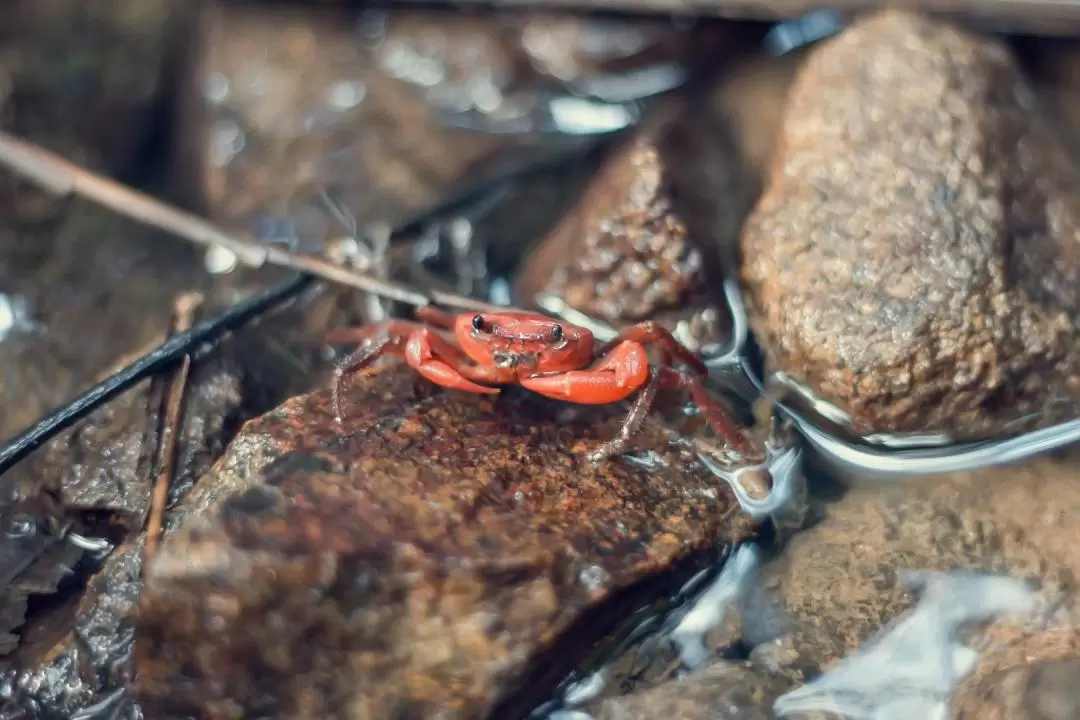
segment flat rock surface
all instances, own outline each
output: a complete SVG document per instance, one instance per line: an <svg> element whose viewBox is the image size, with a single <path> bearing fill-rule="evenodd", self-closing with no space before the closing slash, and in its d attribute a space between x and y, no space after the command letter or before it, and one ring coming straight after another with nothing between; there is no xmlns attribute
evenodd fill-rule
<svg viewBox="0 0 1080 720"><path fill-rule="evenodd" d="M346 419L334 423L326 390L297 397L245 426L224 457L196 487L188 500L211 511L170 536L150 570L141 603L137 643L139 692L145 712L162 717L408 718L418 717L469 718L518 716L543 699L594 642L611 632L626 612L676 587L681 576L753 530L726 489L692 460L654 417L634 443L656 453L651 472L624 461L591 466L583 454L617 430L624 407L585 408L550 402L512 388L493 398L440 390L398 363L356 378L348 390Z"/></svg>
<svg viewBox="0 0 1080 720"><path fill-rule="evenodd" d="M934 20L888 11L856 25L811 51L792 88L778 152L767 188L742 231L743 275L757 330L771 366L848 414L857 432L944 432L957 437L982 437L1074 415L1080 395L1080 356L1076 319L1080 306L1080 211L1072 191L1075 174L1063 146L1034 113L1034 94L1009 51L997 41L979 38Z"/></svg>

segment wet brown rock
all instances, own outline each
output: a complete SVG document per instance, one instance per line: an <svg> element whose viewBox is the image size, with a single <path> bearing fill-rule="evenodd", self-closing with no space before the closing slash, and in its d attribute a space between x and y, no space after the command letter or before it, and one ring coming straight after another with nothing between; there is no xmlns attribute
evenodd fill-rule
<svg viewBox="0 0 1080 720"><path fill-rule="evenodd" d="M1074 452L1064 456L1038 459L1022 465L910 482L883 488L856 488L825 508L822 522L793 538L779 559L764 571L763 583L777 598L792 622L793 645L798 655L785 662L811 676L857 650L864 640L912 606L912 597L899 587L899 574L905 571L940 571L965 570L1006 575L1032 583L1056 610L1043 627L1059 631L1080 626L1075 578L1080 577L1080 553L1073 539L1077 514L1080 510L1080 456ZM985 651L983 661L1019 637L1030 637L1031 629L995 628L973 648ZM1025 640L1028 660L1053 659L1062 655L1046 637ZM1040 657L1040 642L1048 654Z"/></svg>
<svg viewBox="0 0 1080 720"><path fill-rule="evenodd" d="M112 709L120 717L128 717L122 711L129 702L122 691L132 678L130 661L132 638L130 620L140 589L141 545L127 545L116 548L80 594L65 596L47 617L35 617L33 627L25 631L18 655L0 666L0 679L11 692L0 705L5 717L20 717L20 712L33 717L53 718L70 717L93 706L105 711Z"/></svg>
<svg viewBox="0 0 1080 720"><path fill-rule="evenodd" d="M9 503L0 509L7 543L1 601L4 606L0 631L11 631L23 625L30 595L51 596L83 555L83 550L63 540L67 527L86 532L79 513L99 513L102 521L97 531L107 535L140 529L148 510L151 490L146 445L154 413L149 404L149 380L90 415L87 420L56 438L0 481L0 486ZM0 641L0 658L15 650L18 645L18 634L7 632Z"/></svg>
<svg viewBox="0 0 1080 720"><path fill-rule="evenodd" d="M492 109L528 75L514 42L514 21L482 12L455 10L437 9L425 12L375 10L361 13L359 19L374 69L402 83L428 103L446 110L459 111L475 109L479 106Z"/></svg>
<svg viewBox="0 0 1080 720"><path fill-rule="evenodd" d="M1057 627L1048 629L1024 630L1007 626L993 629L980 644L985 648L982 660L955 695L951 717L955 720L1064 720L1080 716L1080 688L1077 683L1080 673L1080 629L1073 627Z"/></svg>
<svg viewBox="0 0 1080 720"><path fill-rule="evenodd" d="M741 183L738 156L721 129L705 127L693 118L693 109L681 103L660 108L598 172L578 202L539 246L520 279L520 291L531 303L538 292L557 296L574 309L619 327L647 319L659 320L695 349L724 342L728 316L722 304L720 245L732 242L751 198Z"/></svg>
<svg viewBox="0 0 1080 720"><path fill-rule="evenodd" d="M63 218L53 222L0 227L0 286L16 311L17 323L0 342L0 434L12 436L90 386L123 355L144 347L158 338L168 324L174 293L205 286L205 274L190 247L107 211L79 202L67 202Z"/></svg>
<svg viewBox="0 0 1080 720"><path fill-rule="evenodd" d="M510 388L496 399L438 389L398 363L356 378L349 388L346 420L334 423L326 390L298 397L246 425L231 448L192 494L190 501L209 510L170 537L147 576L138 625L138 690L147 713L155 717L236 718L250 716L304 718L517 717L541 699L591 644L612 630L630 608L671 588L648 582L655 574L687 568L752 530L725 490L678 451L656 419L649 420L637 443L659 453L660 465L652 473L619 461L592 467L581 453L608 436L622 419L622 409L567 407Z"/></svg>
<svg viewBox="0 0 1080 720"><path fill-rule="evenodd" d="M1080 309L1078 215L1066 153L1033 110L1034 96L1009 51L999 42L977 38L939 22L892 12L876 16L825 42L811 53L791 91L781 143L767 189L744 227L742 275L772 371L781 371L849 414L858 432L940 431L957 437L980 437L1019 429L1029 421L1046 423L1075 412L1080 382L1076 316Z"/></svg>
<svg viewBox="0 0 1080 720"><path fill-rule="evenodd" d="M97 702L110 706L123 704L122 692L131 679L132 628L130 615L140 591L145 518L150 503L150 458L157 453L157 414L151 407L148 381L96 412L25 462L25 476L39 492L20 504L60 502L48 515L42 508L32 515L24 508L24 518L37 520L37 540L52 541L6 584L0 604L3 628L16 630L0 638L0 680L8 690L0 709L3 718L21 710L37 717L67 717ZM240 378L234 366L220 357L193 365L187 396L185 418L178 440L174 482L177 489L190 487L191 477L206 472L211 454L218 449L240 403ZM112 552L85 551L44 526L41 517L52 518L53 525L69 525L88 536L121 543ZM38 607L27 616L27 599L37 595ZM188 513L181 505L173 520L174 524ZM0 508L0 518L6 518L10 508Z"/></svg>
<svg viewBox="0 0 1080 720"><path fill-rule="evenodd" d="M61 434L26 461L25 470L35 488L48 488L69 514L94 513L120 534L138 533L144 525L150 508L153 481L151 465L156 448L162 398L159 392L151 392L152 381L146 380L133 389L101 407L72 429ZM241 373L227 354L195 365L189 376L177 459L171 481L173 488L191 487L196 473L201 474L210 464L207 457L219 455L226 432L236 422L242 399ZM143 355L141 351L121 359L102 379Z"/></svg>
<svg viewBox="0 0 1080 720"><path fill-rule="evenodd" d="M641 67L654 59L669 59L673 52L678 52L675 45L680 34L673 32L672 26L664 21L643 23L635 19L613 18L592 18L553 13L549 14L539 13L522 19L520 42L526 57L537 70L568 82L591 73Z"/></svg>
<svg viewBox="0 0 1080 720"><path fill-rule="evenodd" d="M30 595L49 595L56 592L59 584L66 576L70 568L82 554L81 550L62 541L63 531L66 524L63 510L51 496L43 493L34 496L14 498L0 508L0 530L6 540L0 550L0 658L8 655L19 646L19 627L24 624ZM12 497L11 487L3 487L5 493Z"/></svg>
<svg viewBox="0 0 1080 720"><path fill-rule="evenodd" d="M379 11L361 14L351 9L277 6L206 2L181 114L181 155L186 159L177 177L183 195L219 222L265 239L299 243L302 249L321 250L322 243L347 231L327 210L319 194L324 190L337 197L363 228L382 221L393 224L436 203L456 184L474 182L506 158L499 153L517 140L444 128L434 121L435 108L424 92L437 90L407 81L425 67L432 73L447 72L438 87L468 97L453 81L485 67L501 68L506 52L489 22L437 13L426 21L424 12L412 23L397 19L388 27ZM434 34L445 56L427 58L407 42L413 34L421 40ZM449 51L466 46L478 51L479 57Z"/></svg>
<svg viewBox="0 0 1080 720"><path fill-rule="evenodd" d="M49 443L27 461L29 471L37 480L46 479L48 486L68 512L91 511L105 513L119 527L132 531L142 526L149 509L151 490L146 442L153 439L146 434L156 432L151 421L158 411L153 404L161 399L150 392L151 381L147 381L94 412L84 421ZM67 472L55 473L65 467Z"/></svg>
<svg viewBox="0 0 1080 720"><path fill-rule="evenodd" d="M67 202L65 217L57 222L8 226L0 229L0 282L6 295L1 300L16 314L14 325L0 339L0 433L9 438L94 383L121 356L159 337L170 315L171 294L199 275L189 252L186 246L158 242L161 238L125 220L83 204ZM147 410L145 384L95 414L91 420L51 442L0 478L0 587L0 628L2 649L13 650L30 596L51 596L81 554L61 540L65 528L95 514L106 536L140 527L145 512L148 484L136 471ZM156 248L148 261L147 246Z"/></svg>
<svg viewBox="0 0 1080 720"><path fill-rule="evenodd" d="M674 680L646 691L604 701L595 715L596 720L644 720L648 718L670 718L674 720L713 720L720 717L735 717L747 720L768 720L774 717L771 708L776 698L789 689L789 683L779 678L770 677L759 670L747 665L718 662L679 680Z"/></svg>

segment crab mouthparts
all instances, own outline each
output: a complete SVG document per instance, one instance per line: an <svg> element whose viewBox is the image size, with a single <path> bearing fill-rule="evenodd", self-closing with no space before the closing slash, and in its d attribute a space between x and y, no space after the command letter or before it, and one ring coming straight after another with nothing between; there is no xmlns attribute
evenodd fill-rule
<svg viewBox="0 0 1080 720"><path fill-rule="evenodd" d="M522 353L498 352L493 355L493 360L495 367L502 369L515 369L520 367L529 368L536 366L536 355L531 353Z"/></svg>

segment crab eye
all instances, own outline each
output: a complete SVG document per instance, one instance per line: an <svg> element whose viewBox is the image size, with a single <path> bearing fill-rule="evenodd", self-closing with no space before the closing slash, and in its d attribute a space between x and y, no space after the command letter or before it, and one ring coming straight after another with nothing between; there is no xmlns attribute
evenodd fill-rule
<svg viewBox="0 0 1080 720"><path fill-rule="evenodd" d="M482 331L484 326L484 320L483 316L478 314L472 318L472 326L474 330L478 331Z"/></svg>
<svg viewBox="0 0 1080 720"><path fill-rule="evenodd" d="M557 324L551 328L550 335L552 341L557 343L562 341L564 337L564 332L562 326Z"/></svg>

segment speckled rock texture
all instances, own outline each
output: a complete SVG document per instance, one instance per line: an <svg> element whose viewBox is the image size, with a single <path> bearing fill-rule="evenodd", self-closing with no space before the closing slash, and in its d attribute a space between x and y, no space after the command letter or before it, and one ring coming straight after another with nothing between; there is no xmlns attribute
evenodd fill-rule
<svg viewBox="0 0 1080 720"><path fill-rule="evenodd" d="M1077 319L1080 308L1080 211L1073 188L1075 173L1063 146L1034 112L1034 94L1003 44L968 34L940 21L886 11L825 42L811 53L791 89L779 149L765 193L744 227L742 277L771 369L781 371L849 414L856 432L942 432L961 438L985 437L1075 415L1080 391L1080 348Z"/></svg>
<svg viewBox="0 0 1080 720"><path fill-rule="evenodd" d="M591 466L582 455L616 430L624 408L568 406L512 389L495 398L441 390L398 363L357 376L348 389L347 418L335 423L326 390L300 396L246 425L218 465L194 489L188 501L207 510L169 537L147 575L137 628L138 695L148 716L223 718L499 718L523 716L632 610L677 586L690 572L754 530L733 499L653 416L636 442L657 452L656 470L647 471L625 461Z"/></svg>
<svg viewBox="0 0 1080 720"><path fill-rule="evenodd" d="M784 679L770 676L748 664L738 664L721 661L682 678L641 692L605 700L595 716L596 720L641 720L657 718L667 718L673 720L718 720L722 718L738 718L742 720L769 720L774 717L771 708L774 700L791 686Z"/></svg>
<svg viewBox="0 0 1080 720"><path fill-rule="evenodd" d="M701 122L700 110L688 103L674 102L657 110L623 146L614 153L591 181L582 196L538 247L522 275L521 288L529 303L538 291L556 296L574 309L619 327L649 318L661 322L693 349L724 342L730 321L721 295L723 242L733 246L740 224L752 201L733 142L724 129Z"/></svg>
<svg viewBox="0 0 1080 720"><path fill-rule="evenodd" d="M951 714L952 720L1070 720L1080 715L1080 628L1053 628L1023 632L1008 626L991 630L993 642L991 646L971 676L956 693Z"/></svg>
<svg viewBox="0 0 1080 720"><path fill-rule="evenodd" d="M1080 455L1075 449L1011 466L931 478L885 487L857 487L825 506L821 522L794 537L786 550L762 571L762 585L788 620L787 652L779 657L779 670L801 674L808 682L859 650L873 636L915 606L916 597L901 587L902 573L964 571L1006 576L1028 583L1041 596L1034 616L1005 618L989 627L969 626L961 640L979 655L969 676L956 678L948 711L953 720L1052 720L1069 716L1040 710L1075 703L1077 682L1063 686L1058 670L1080 655L1080 600L1075 585L1080 572L1080 549L1075 540L1080 501ZM939 631L927 636L914 626L907 637L912 654L905 656L905 681L925 691L942 682L942 671L934 669L945 646ZM889 687L889 677L869 663L861 687L848 683L852 696ZM878 692L877 701L905 695ZM768 643L756 647L751 657L770 649ZM874 703L862 706L869 713ZM909 689L907 698L919 696Z"/></svg>

